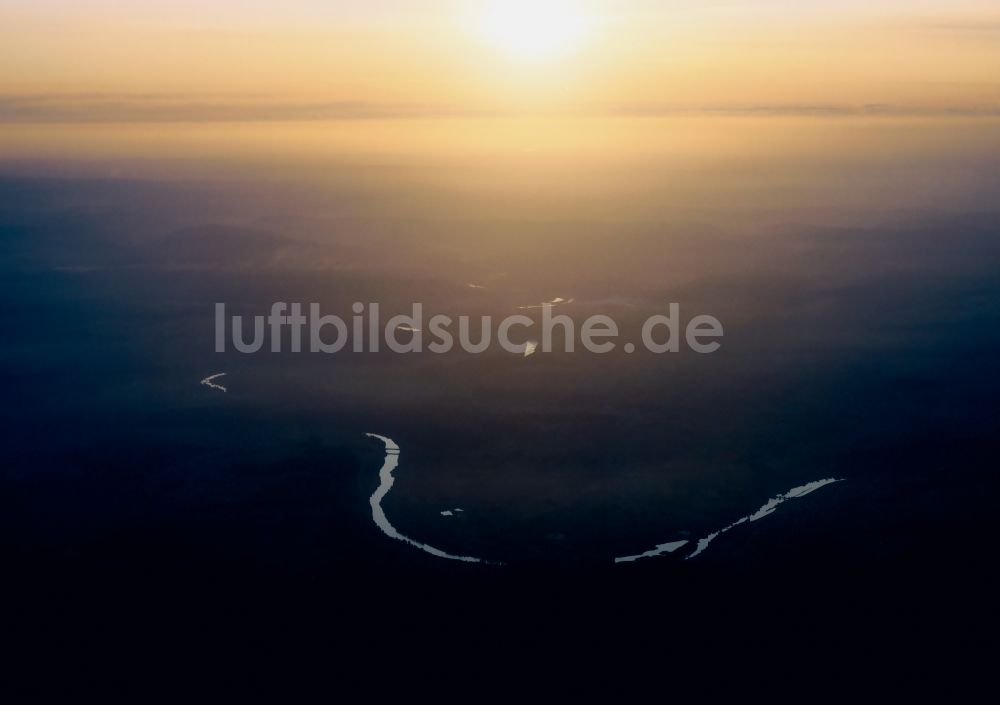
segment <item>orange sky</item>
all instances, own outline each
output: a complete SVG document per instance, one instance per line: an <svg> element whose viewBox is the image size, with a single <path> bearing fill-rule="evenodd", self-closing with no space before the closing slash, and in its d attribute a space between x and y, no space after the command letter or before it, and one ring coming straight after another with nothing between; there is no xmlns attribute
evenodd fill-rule
<svg viewBox="0 0 1000 705"><path fill-rule="evenodd" d="M641 111L682 108L891 105L899 109L973 111L1000 106L1000 12L984 1L892 0L790 3L771 0L719 2L659 1L608 2L581 0L571 6L593 20L585 39L564 54L529 61L487 41L475 25L488 2L472 0L354 2L306 0L291 2L94 1L83 6L68 0L3 1L0 5L0 120L70 119L81 100L93 102L102 93L100 107L88 106L88 119L152 117L166 104L173 113L191 108L191 120L212 115L204 106L232 105L231 117L244 105L247 120L282 106L289 117L310 119L310 105L359 104L378 115L496 111Z"/></svg>

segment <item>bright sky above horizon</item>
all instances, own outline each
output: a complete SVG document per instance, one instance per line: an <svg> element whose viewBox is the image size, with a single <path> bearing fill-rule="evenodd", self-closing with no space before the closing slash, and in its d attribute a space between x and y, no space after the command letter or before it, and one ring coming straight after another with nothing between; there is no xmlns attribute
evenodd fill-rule
<svg viewBox="0 0 1000 705"><path fill-rule="evenodd" d="M0 119L11 120L10 102L42 96L56 106L67 96L113 94L144 102L181 97L227 101L237 106L249 96L276 105L342 102L395 106L431 106L446 111L565 109L662 104L684 107L883 104L962 111L1000 105L1000 10L994 0L730 0L714 2L691 0L511 0L498 4L489 0L385 0L365 2L338 0L171 0L93 0L84 5L74 0L0 0Z"/></svg>

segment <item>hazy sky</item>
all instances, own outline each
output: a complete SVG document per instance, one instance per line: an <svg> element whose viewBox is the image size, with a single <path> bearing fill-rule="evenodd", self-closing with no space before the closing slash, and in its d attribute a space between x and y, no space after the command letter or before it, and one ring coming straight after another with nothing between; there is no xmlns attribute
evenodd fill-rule
<svg viewBox="0 0 1000 705"><path fill-rule="evenodd" d="M488 0L382 0L378 2L230 0L92 0L0 0L0 119L40 119L47 109L59 114L65 100L85 94L116 94L127 112L137 102L181 100L187 105L209 100L269 106L344 103L454 111L653 105L691 106L862 105L874 103L922 109L976 110L1000 106L1000 10L994 0L735 0L712 2L689 0L537 0L495 21ZM518 47L527 32L534 45Z"/></svg>

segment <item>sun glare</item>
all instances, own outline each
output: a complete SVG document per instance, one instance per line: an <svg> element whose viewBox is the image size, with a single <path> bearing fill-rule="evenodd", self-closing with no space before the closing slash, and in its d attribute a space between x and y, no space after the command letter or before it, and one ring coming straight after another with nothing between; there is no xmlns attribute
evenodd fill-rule
<svg viewBox="0 0 1000 705"><path fill-rule="evenodd" d="M593 20L579 3L572 0L501 0L495 2L491 1L481 13L477 21L479 33L490 43L512 56L520 59L539 60L562 56L578 48L591 31Z"/></svg>

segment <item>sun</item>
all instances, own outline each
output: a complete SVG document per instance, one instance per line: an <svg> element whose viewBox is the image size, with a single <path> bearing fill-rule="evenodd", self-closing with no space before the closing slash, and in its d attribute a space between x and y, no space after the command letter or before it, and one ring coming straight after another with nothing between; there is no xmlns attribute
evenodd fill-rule
<svg viewBox="0 0 1000 705"><path fill-rule="evenodd" d="M516 59L537 60L554 58L567 54L580 47L592 30L593 19L579 2L571 0L499 0L489 2L479 15L476 22L479 34L490 43Z"/></svg>

